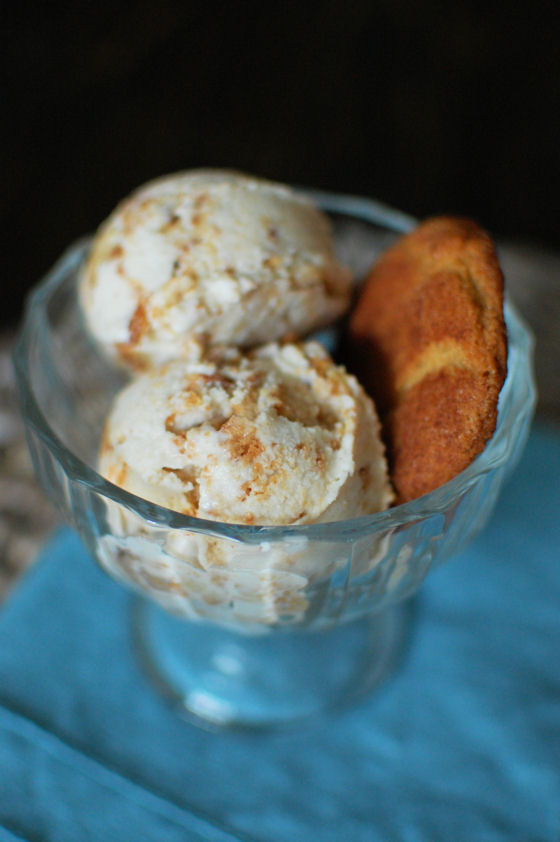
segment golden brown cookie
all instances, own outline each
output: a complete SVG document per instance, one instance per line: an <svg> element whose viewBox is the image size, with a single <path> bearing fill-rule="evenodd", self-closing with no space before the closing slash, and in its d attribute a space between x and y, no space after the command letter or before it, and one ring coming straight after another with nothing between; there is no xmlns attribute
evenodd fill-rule
<svg viewBox="0 0 560 842"><path fill-rule="evenodd" d="M503 278L491 238L475 223L466 219L439 217L428 219L386 251L376 263L366 281L350 321L350 346L356 372L374 399L383 418L391 464L391 475L399 503L413 499L442 485L466 467L483 448L496 427L498 397L506 374L507 341L503 313Z"/></svg>

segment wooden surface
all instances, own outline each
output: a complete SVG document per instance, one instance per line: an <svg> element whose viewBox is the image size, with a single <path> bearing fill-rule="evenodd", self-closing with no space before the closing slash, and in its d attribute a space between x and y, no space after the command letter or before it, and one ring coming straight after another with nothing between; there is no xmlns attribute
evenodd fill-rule
<svg viewBox="0 0 560 842"><path fill-rule="evenodd" d="M58 517L35 481L25 443L22 423L19 417L10 356L14 335L0 336L0 599L4 597L22 572L32 561L49 532L58 523ZM539 393L538 417L560 425L560 254L526 245L504 243L500 245L499 252L506 279L506 287L512 299L533 330L536 338L535 368Z"/></svg>

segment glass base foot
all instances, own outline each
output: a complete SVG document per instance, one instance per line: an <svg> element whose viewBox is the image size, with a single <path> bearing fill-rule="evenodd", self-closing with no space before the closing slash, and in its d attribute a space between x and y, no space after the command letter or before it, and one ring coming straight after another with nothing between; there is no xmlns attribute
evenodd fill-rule
<svg viewBox="0 0 560 842"><path fill-rule="evenodd" d="M405 640L409 611L406 604L399 604L383 612L324 631L297 630L272 632L259 636L245 636L211 625L186 622L170 615L155 604L138 597L134 602L132 616L134 640L144 668L162 692L176 704L180 713L200 725L239 728L268 728L281 727L306 718L326 709L348 704L380 683L395 666Z"/></svg>

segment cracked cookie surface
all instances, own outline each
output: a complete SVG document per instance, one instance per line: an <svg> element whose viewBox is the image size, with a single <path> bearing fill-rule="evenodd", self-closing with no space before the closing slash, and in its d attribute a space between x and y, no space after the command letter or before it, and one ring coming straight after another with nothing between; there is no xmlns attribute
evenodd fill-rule
<svg viewBox="0 0 560 842"><path fill-rule="evenodd" d="M473 221L448 216L428 219L386 251L371 270L350 321L350 344L357 374L374 399L382 417L390 456L392 480L400 503L422 496L450 480L480 453L495 429L499 394L506 375L507 342L503 313L503 277L491 238Z"/></svg>

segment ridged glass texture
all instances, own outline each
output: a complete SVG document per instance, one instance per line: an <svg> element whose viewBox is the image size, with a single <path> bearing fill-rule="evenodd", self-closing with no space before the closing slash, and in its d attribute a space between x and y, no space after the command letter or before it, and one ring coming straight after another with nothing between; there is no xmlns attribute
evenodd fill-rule
<svg viewBox="0 0 560 842"><path fill-rule="evenodd" d="M190 518L145 501L105 481L94 469L103 422L113 398L127 378L97 351L85 330L77 301L77 277L89 244L86 240L72 246L31 296L14 358L29 445L38 478L67 521L76 528L93 556L110 574L142 591L172 613L188 618L209 620L219 626L248 634L282 628L326 628L376 612L414 593L432 565L445 561L477 533L489 517L504 479L518 459L527 437L535 399L531 362L533 340L510 302L506 307L509 342L508 375L500 399L497 431L482 454L458 477L425 497L378 514L345 521L303 526L239 526ZM414 225L410 218L368 200L314 193L315 200L331 213L338 251L359 277L396 235ZM335 336L326 331L327 343Z"/></svg>

